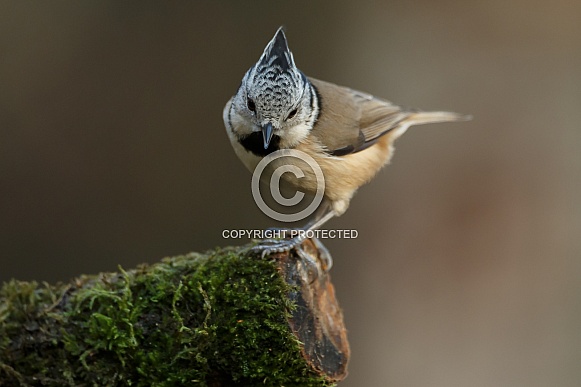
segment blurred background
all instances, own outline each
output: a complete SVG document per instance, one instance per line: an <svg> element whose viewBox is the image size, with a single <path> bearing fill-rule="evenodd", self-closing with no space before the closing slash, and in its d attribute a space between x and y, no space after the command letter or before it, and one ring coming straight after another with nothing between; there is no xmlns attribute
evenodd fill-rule
<svg viewBox="0 0 581 387"><path fill-rule="evenodd" d="M306 74L375 94L405 106L456 111L474 115L472 122L415 127L398 141L394 161L356 195L347 214L327 224L329 228L358 230L358 239L325 241L334 256L333 281L344 313L352 350L349 377L340 386L578 386L581 379L581 62L581 3L573 0L557 0L547 3L513 0L472 1L414 1L187 2L0 2L0 280L66 281L78 275L156 262L165 256L248 242L222 239L223 229L275 226L255 205L250 190L250 174L232 152L222 121L222 109L279 25L284 25L297 64Z"/></svg>

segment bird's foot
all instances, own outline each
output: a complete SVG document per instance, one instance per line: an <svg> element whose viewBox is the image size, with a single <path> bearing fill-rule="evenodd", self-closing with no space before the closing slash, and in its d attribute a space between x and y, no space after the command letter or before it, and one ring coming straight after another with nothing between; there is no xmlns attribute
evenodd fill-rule
<svg viewBox="0 0 581 387"><path fill-rule="evenodd" d="M251 248L251 252L260 253L261 257L264 258L269 255L277 253L281 253L288 252L297 247L302 243L301 239L297 238L279 239L272 238L270 239L264 239L259 241L259 243Z"/></svg>
<svg viewBox="0 0 581 387"><path fill-rule="evenodd" d="M297 235L297 229L290 229L274 227L266 229L263 235L267 237L263 239L251 239L258 244L252 248L252 251L261 253L262 257L274 253L281 253L289 251L294 247L302 242L302 240L293 236Z"/></svg>
<svg viewBox="0 0 581 387"><path fill-rule="evenodd" d="M256 245L251 248L251 251L258 254L264 258L272 254L282 253L294 251L301 260L307 267L306 271L310 273L309 276L313 281L325 274L330 270L333 264L332 258L327 248L316 238L309 238L311 243L304 244L306 239L298 237L284 239L266 239L262 240Z"/></svg>
<svg viewBox="0 0 581 387"><path fill-rule="evenodd" d="M318 238L310 238L316 249L318 255L318 259L321 263L322 269L325 273L329 272L333 265L333 260L331 255L329 251L322 243Z"/></svg>

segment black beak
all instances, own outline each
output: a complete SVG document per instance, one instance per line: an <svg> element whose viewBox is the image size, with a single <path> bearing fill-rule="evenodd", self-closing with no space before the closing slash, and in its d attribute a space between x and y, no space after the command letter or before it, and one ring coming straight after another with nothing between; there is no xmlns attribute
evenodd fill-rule
<svg viewBox="0 0 581 387"><path fill-rule="evenodd" d="M270 122L265 125L262 128L263 139L264 149L268 148L273 136L273 131L272 122L271 124Z"/></svg>

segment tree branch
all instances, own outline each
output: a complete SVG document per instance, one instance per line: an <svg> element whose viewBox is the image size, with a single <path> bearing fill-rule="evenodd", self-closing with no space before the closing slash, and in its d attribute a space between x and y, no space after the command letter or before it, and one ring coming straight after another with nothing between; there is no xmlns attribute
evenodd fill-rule
<svg viewBox="0 0 581 387"><path fill-rule="evenodd" d="M302 246L309 259L290 253L273 255L264 259L248 254L248 248L225 248L203 254L194 253L165 259L154 265L143 265L133 270L80 277L68 284L49 285L45 283L10 281L0 289L0 386L91 386L174 386L179 385L224 386L237 385L332 386L345 377L349 351L343 319L328 275L313 276L314 263L321 268L320 252L314 243L307 241Z"/></svg>

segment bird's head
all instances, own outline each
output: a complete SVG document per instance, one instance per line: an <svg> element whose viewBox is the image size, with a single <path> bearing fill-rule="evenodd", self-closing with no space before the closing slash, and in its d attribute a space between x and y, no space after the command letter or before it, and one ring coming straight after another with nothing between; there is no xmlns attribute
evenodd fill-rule
<svg viewBox="0 0 581 387"><path fill-rule="evenodd" d="M282 147L292 147L304 140L313 126L318 114L318 101L316 92L307 78L296 66L285 35L281 26L268 44L257 63L248 70L243 79L240 87L232 102L232 107L237 115L242 117L247 124L237 128L239 136L244 137L261 131L264 148L267 149L276 135Z"/></svg>

